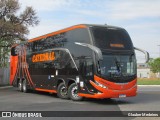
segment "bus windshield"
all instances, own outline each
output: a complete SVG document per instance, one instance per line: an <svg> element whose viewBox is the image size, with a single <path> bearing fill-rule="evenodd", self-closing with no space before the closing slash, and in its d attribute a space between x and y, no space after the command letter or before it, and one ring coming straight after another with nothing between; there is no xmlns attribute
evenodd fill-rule
<svg viewBox="0 0 160 120"><path fill-rule="evenodd" d="M136 60L134 55L103 55L103 61L100 62L101 74L102 76L107 77L119 77L134 76L136 73Z"/></svg>

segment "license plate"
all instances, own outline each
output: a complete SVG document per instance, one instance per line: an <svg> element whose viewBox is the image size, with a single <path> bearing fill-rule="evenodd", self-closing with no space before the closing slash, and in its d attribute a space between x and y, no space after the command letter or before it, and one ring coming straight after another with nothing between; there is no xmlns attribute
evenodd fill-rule
<svg viewBox="0 0 160 120"><path fill-rule="evenodd" d="M123 98L127 96L125 94L121 94L120 93L119 98Z"/></svg>

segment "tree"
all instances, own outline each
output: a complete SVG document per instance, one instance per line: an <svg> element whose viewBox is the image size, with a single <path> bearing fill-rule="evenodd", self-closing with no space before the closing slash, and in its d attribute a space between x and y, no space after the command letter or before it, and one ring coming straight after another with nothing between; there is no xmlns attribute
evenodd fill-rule
<svg viewBox="0 0 160 120"><path fill-rule="evenodd" d="M20 5L18 1L19 0L0 0L0 67L5 67L6 65L6 59L10 50L11 46L18 40L23 41L27 40L26 36L29 32L28 28L29 26L33 26L38 25L39 21L35 11L32 7L26 7L24 11L19 14L18 13L19 9L20 11Z"/></svg>
<svg viewBox="0 0 160 120"><path fill-rule="evenodd" d="M160 58L155 58L157 59L152 59L149 61L149 65L151 69L152 72L155 73L160 73Z"/></svg>

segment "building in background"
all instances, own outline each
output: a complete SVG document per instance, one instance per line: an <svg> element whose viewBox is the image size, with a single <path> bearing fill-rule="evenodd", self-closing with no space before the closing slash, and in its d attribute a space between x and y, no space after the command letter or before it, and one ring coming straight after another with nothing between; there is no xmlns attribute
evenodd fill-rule
<svg viewBox="0 0 160 120"><path fill-rule="evenodd" d="M150 78L150 75L151 71L148 65L149 64L143 63L138 63L137 66L137 77L140 78Z"/></svg>
<svg viewBox="0 0 160 120"><path fill-rule="evenodd" d="M157 78L158 77L157 74L153 73L149 67L150 66L146 63L137 63L137 77L140 78Z"/></svg>

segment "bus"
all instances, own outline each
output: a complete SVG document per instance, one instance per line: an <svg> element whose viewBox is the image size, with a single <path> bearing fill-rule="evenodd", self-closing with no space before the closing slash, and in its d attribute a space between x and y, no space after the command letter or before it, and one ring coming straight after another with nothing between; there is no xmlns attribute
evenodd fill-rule
<svg viewBox="0 0 160 120"><path fill-rule="evenodd" d="M126 30L120 27L105 25L84 24L80 24L74 26L31 39L24 43L20 43L15 45L11 47L10 68L10 84L15 87L17 87L19 91L27 93L29 90L44 91L42 92L56 93L59 98L66 99L70 99L75 101L82 100L82 98L94 98L98 99L113 98L129 97L136 96L137 92L137 75L135 50L138 50L144 53L146 58L146 63L149 58L149 53L141 49L134 47L130 37Z"/></svg>

